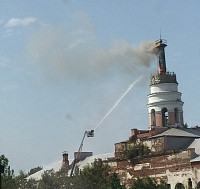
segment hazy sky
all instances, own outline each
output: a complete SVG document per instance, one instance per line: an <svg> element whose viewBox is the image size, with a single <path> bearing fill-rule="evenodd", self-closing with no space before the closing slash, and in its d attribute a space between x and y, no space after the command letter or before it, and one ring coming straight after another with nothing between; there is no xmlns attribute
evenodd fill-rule
<svg viewBox="0 0 200 189"><path fill-rule="evenodd" d="M177 73L177 79L184 104L184 122L191 126L200 125L199 107L200 85L200 2L182 0L172 1L102 0L36 0L32 1L24 0L0 0L0 7L0 143L0 153L9 158L10 163L16 174L21 169L26 171L37 166L43 166L62 159L62 151L68 151L71 159L74 151L77 151L85 130L94 129L127 89L140 75L144 75L142 80L137 83L112 112L95 131L95 138L86 138L82 151L92 151L96 154L114 152L114 143L126 140L131 134L131 128L148 129L149 124L147 108L149 89L149 78L151 73L156 73L157 63L156 58L145 51L151 49L152 42L160 38L160 31L163 38L167 40L166 54L167 70Z"/></svg>

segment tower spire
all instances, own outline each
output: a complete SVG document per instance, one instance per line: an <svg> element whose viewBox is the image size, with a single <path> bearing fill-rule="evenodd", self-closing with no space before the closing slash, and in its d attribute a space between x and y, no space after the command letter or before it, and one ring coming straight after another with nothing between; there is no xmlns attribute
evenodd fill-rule
<svg viewBox="0 0 200 189"><path fill-rule="evenodd" d="M167 41L162 39L158 39L160 40L155 41L157 56L158 56L158 70L160 74L162 74L166 73L166 68L165 53L164 49L167 45Z"/></svg>

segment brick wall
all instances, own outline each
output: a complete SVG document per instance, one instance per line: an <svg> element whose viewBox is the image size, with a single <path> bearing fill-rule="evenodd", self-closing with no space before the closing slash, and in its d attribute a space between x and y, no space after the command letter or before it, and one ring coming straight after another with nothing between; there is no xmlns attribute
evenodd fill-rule
<svg viewBox="0 0 200 189"><path fill-rule="evenodd" d="M151 156L141 159L137 158L132 160L132 161L129 160L116 158L109 161L110 166L112 171L118 173L119 176L122 183L125 183L130 187L134 181L138 176L142 178L149 176L158 180L163 180L171 185L171 188L174 189L176 184L180 182L181 182L186 186L187 186L187 182L189 178L191 179L194 184L194 185L198 182L197 179L192 176L195 168L191 165L190 161L193 150L187 149L189 150L174 152L174 154L171 150L170 154ZM194 166L198 167L200 165L198 164Z"/></svg>

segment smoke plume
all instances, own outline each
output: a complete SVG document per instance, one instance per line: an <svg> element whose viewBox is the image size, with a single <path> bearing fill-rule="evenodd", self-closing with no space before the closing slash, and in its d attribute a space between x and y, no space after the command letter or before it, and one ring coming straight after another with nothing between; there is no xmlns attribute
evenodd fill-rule
<svg viewBox="0 0 200 189"><path fill-rule="evenodd" d="M68 32L64 33L60 30L54 28L46 27L41 30L34 35L30 41L27 47L28 56L31 57L32 62L36 67L38 69L50 76L51 79L55 78L59 79L64 78L74 77L79 78L85 78L97 76L104 76L114 71L118 73L127 73L132 74L136 72L138 68L143 67L150 67L152 60L156 56L152 54L154 47L154 42L143 42L139 45L130 45L126 42L122 40L100 47L94 43L94 32L91 32L79 29L78 31Z"/></svg>

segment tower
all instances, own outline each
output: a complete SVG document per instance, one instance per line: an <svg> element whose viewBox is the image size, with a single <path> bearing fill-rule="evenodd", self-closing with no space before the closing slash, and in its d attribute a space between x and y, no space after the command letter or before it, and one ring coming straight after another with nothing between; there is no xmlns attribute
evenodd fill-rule
<svg viewBox="0 0 200 189"><path fill-rule="evenodd" d="M183 103L181 100L181 94L178 90L178 84L176 79L176 75L173 71L172 73L166 71L165 50L164 50L167 45L166 40L158 39L160 40L155 41L155 54L157 55L158 59L158 70L157 74L153 75L151 75L150 82L150 92L151 92L148 96L148 105L147 103L149 118L150 128L159 127L174 127L183 126Z"/></svg>

